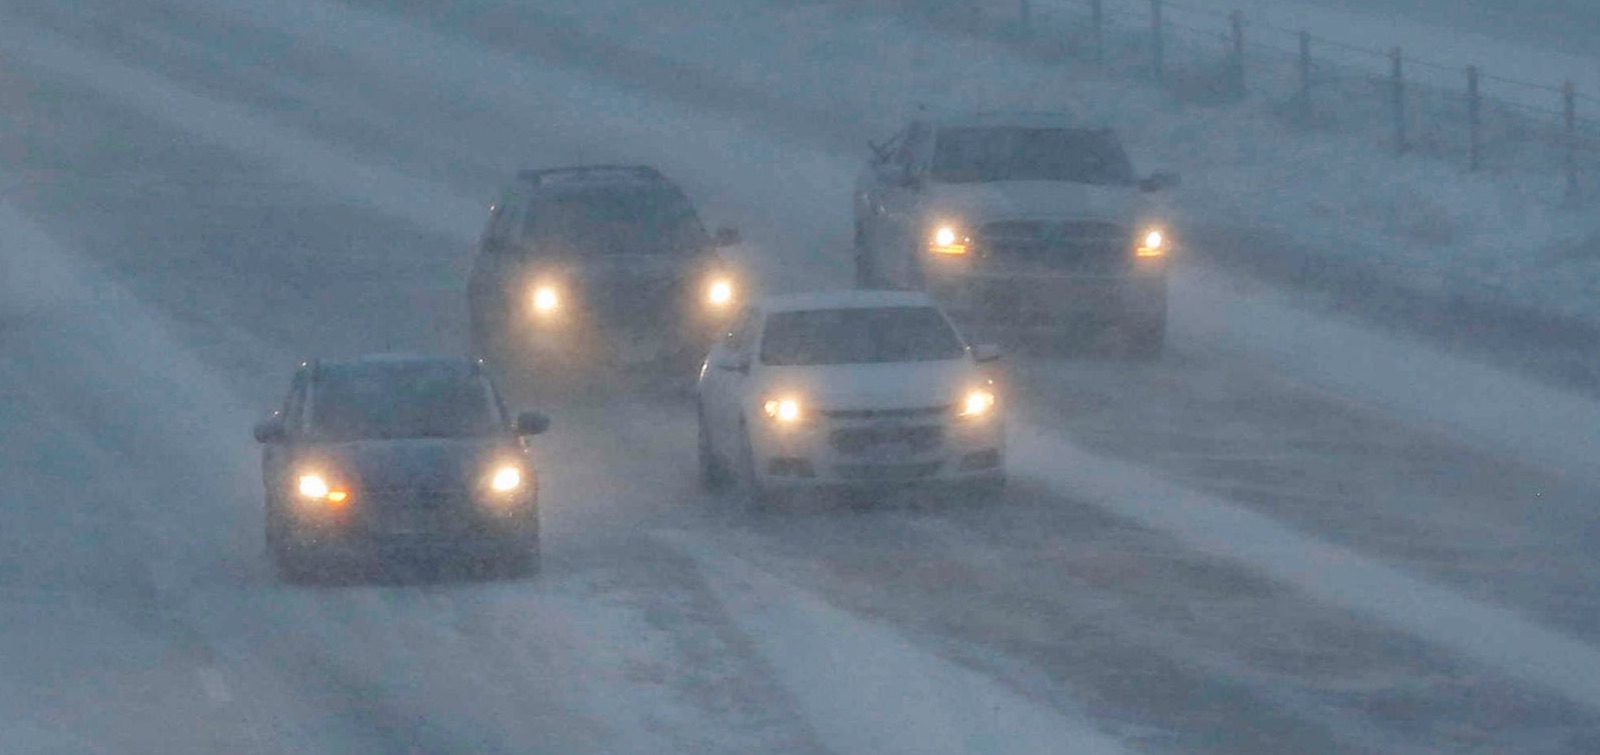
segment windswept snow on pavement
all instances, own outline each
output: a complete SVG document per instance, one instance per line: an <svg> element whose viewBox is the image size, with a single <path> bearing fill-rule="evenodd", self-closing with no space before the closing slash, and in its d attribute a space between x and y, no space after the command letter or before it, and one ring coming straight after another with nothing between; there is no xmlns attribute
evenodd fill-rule
<svg viewBox="0 0 1600 755"><path fill-rule="evenodd" d="M1175 536L1204 551L1237 560L1330 603L1361 612L1492 667L1523 681L1552 689L1593 710L1600 710L1600 650L1543 628L1506 609L1480 604L1365 558L1356 553L1291 530L1263 515L1177 486L1133 465L1085 453L1070 443L1037 428L1021 428L1011 449L1013 469L1042 481L1065 494L1082 497L1113 512Z"/></svg>
<svg viewBox="0 0 1600 755"><path fill-rule="evenodd" d="M1008 755L1014 753L1113 755L1126 752L1118 743L1063 712L1040 705L986 677L920 649L888 628L839 610L720 549L705 539L680 532L662 532L655 535L691 556L729 614L770 663L825 745L835 752L892 755Z"/></svg>

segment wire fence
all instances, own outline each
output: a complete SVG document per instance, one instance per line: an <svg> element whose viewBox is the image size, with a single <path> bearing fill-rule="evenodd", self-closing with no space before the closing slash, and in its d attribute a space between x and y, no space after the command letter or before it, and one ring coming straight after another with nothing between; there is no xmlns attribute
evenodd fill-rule
<svg viewBox="0 0 1600 755"><path fill-rule="evenodd" d="M1032 50L1053 52L1111 74L1148 80L1189 102L1219 104L1254 101L1296 126L1369 134L1374 144L1397 155L1418 155L1455 161L1472 171L1536 171L1561 182L1568 202L1592 198L1600 187L1600 121L1590 114L1600 111L1600 97L1579 91L1571 81L1535 82L1500 76L1475 65L1446 65L1409 55L1403 48L1372 49L1319 36L1312 29L1291 29L1253 21L1241 11L1221 12L1175 0L913 0L901 7L937 13L943 21L1005 37Z"/></svg>

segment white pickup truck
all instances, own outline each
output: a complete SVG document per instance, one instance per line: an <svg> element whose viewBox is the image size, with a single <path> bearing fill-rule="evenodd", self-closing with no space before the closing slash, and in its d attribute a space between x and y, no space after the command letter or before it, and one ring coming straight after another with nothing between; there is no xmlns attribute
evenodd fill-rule
<svg viewBox="0 0 1600 755"><path fill-rule="evenodd" d="M925 290L979 340L1063 340L1089 329L1116 328L1131 354L1159 356L1165 342L1167 299L1166 271L1173 240L1152 195L1179 183L1176 174L1160 172L1139 178L1114 131L1081 125L1059 114L978 113L916 119L874 150L874 157L859 177L855 193L856 278L858 287Z"/></svg>

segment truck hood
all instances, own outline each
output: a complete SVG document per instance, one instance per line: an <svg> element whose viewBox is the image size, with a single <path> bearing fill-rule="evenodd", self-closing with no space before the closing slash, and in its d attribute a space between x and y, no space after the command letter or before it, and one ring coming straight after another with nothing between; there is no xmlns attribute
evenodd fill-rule
<svg viewBox="0 0 1600 755"><path fill-rule="evenodd" d="M1000 181L987 183L929 184L924 209L933 216L972 223L994 220L1033 219L1038 220L1097 219L1128 223L1134 222L1146 212L1147 203L1136 187L1102 186L1053 181Z"/></svg>
<svg viewBox="0 0 1600 755"><path fill-rule="evenodd" d="M806 407L817 410L840 411L927 408L954 404L965 392L983 382L976 364L966 359L933 362L813 366L767 368L759 396L794 396Z"/></svg>

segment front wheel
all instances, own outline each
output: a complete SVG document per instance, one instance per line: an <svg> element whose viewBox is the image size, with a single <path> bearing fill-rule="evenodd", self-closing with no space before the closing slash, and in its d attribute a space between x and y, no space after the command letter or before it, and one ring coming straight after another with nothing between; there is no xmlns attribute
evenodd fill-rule
<svg viewBox="0 0 1600 755"><path fill-rule="evenodd" d="M729 475L720 458L718 458L711 443L710 432L703 408L698 409L698 447L700 482L703 490L712 493L721 493L728 487Z"/></svg>

